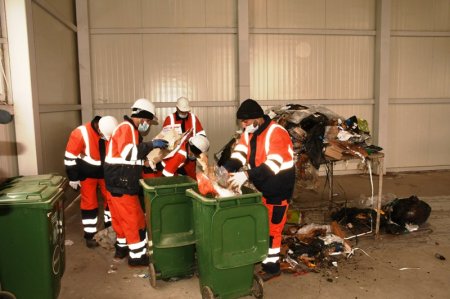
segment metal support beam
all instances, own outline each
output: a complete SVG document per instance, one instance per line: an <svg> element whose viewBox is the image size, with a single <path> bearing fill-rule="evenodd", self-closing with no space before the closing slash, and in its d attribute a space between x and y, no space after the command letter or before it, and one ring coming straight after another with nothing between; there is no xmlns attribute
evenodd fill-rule
<svg viewBox="0 0 450 299"><path fill-rule="evenodd" d="M238 3L238 66L239 76L238 91L239 103L246 99L250 97L250 75L249 52L249 5L248 0L239 0Z"/></svg>
<svg viewBox="0 0 450 299"><path fill-rule="evenodd" d="M389 159L388 129L389 113L389 91L390 69L389 65L390 61L390 26L391 4L391 0L377 0L376 20L377 20L375 59L375 82L374 87L375 96L374 119L374 135L375 143L383 148L386 155L386 160ZM385 167L383 166L383 172L385 172Z"/></svg>
<svg viewBox="0 0 450 299"><path fill-rule="evenodd" d="M19 175L32 175L40 173L43 168L43 163L41 142L36 73L35 55L31 6L31 0L6 0L5 5L8 35L11 72L11 85L14 107L14 119L17 148Z"/></svg>
<svg viewBox="0 0 450 299"><path fill-rule="evenodd" d="M92 93L91 70L90 45L89 28L88 5L87 0L76 0L77 24L78 57L79 65L80 92L82 111L82 123L85 123L89 121L93 118L93 108Z"/></svg>

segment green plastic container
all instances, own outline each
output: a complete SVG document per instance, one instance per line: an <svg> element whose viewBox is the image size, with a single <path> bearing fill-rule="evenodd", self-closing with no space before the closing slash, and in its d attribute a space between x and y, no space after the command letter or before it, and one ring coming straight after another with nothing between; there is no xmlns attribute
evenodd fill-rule
<svg viewBox="0 0 450 299"><path fill-rule="evenodd" d="M167 280L173 278L188 277L193 275L195 268L195 244L196 240L194 234L192 212L192 202L185 194L186 190L197 186L197 182L188 176L175 176L173 177L164 177L145 179L141 179L140 182L144 191L145 207L147 220L147 229L149 237L149 250L151 261L149 268L149 275L151 286L156 287L156 279L162 279Z"/></svg>
<svg viewBox="0 0 450 299"><path fill-rule="evenodd" d="M65 260L64 242L63 193L62 188L36 184L18 184L0 190L0 280L2 291L10 292L19 299L46 298L57 298L60 290Z"/></svg>
<svg viewBox="0 0 450 299"><path fill-rule="evenodd" d="M58 187L64 189L67 187L68 182L66 178L62 176L55 174L45 174L41 175L37 175L23 176L15 178L14 178L8 183L13 185L18 184L32 184L45 185L49 186Z"/></svg>
<svg viewBox="0 0 450 299"><path fill-rule="evenodd" d="M232 197L216 199L203 196L192 189L186 191L186 195L192 199L193 203L194 227L197 240L196 244L200 285L203 298L235 298L251 294L258 298L263 296L262 280L254 274L254 264L260 262L266 257L268 251L269 237L268 211L261 201L261 193L256 192L249 188L242 187L243 194Z"/></svg>

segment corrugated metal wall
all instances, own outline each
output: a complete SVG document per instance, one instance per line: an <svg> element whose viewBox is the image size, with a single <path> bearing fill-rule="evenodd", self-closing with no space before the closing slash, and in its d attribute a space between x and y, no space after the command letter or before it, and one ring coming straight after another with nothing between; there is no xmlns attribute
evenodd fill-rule
<svg viewBox="0 0 450 299"><path fill-rule="evenodd" d="M235 112L238 102L239 71L237 33L237 1L178 0L174 1L140 0L126 1L97 0L89 2L93 102L96 113L108 113L118 117L129 112L128 108L134 100L145 96L157 103L157 116L162 119L174 110L173 103L178 96L187 96L193 101L193 110L200 118L212 142L212 152L216 152L224 144L235 129ZM282 103L323 104L344 117L355 115L367 119L373 129L375 96L376 9L378 0L249 0L249 49L250 95L266 107ZM401 169L450 166L450 142L441 135L450 129L445 117L450 101L450 29L449 0L420 1L391 0L391 30L390 63L391 67L389 113L389 144L381 144L389 153L387 169ZM402 36L412 30L419 31L419 36ZM420 36L422 31L439 32L431 35ZM153 135L159 131L158 127L153 129Z"/></svg>
<svg viewBox="0 0 450 299"><path fill-rule="evenodd" d="M450 140L448 136L450 129L449 115L450 109L450 0L397 0L392 2L391 27L392 27L391 48L390 85L389 133L390 167L394 169L406 169L411 168L420 169L447 168L450 164Z"/></svg>
<svg viewBox="0 0 450 299"><path fill-rule="evenodd" d="M41 173L57 172L65 175L64 159L65 146L71 131L80 124L80 110L64 111L64 105L75 105L79 103L79 89L76 32L72 30L33 1L32 12L36 68L37 92L39 107L39 121L41 136L42 151L43 167ZM66 22L73 24L75 16L74 1L58 1L54 0L48 2Z"/></svg>
<svg viewBox="0 0 450 299"><path fill-rule="evenodd" d="M126 1L103 1L89 1L93 99L96 114L106 113L119 117L130 112L129 108L136 98L145 97L155 102L160 125L166 116L175 111L175 100L181 96L187 96L194 106L192 110L200 119L212 143L211 152L218 151L226 139L232 136L235 126L234 118L237 80L236 59L236 37L234 33L236 25L236 1ZM153 128L148 138L153 136L160 131L161 127ZM118 109L109 109L111 104L117 104Z"/></svg>

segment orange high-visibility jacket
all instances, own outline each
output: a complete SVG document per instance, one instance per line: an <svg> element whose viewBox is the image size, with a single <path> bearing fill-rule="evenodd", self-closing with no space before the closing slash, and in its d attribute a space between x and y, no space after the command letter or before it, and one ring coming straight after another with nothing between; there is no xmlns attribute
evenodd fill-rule
<svg viewBox="0 0 450 299"><path fill-rule="evenodd" d="M114 194L125 194L134 195L139 193L139 180L141 176L143 166L146 156L153 148L151 144L146 142L142 143L139 133L137 128L129 117L125 116L125 121L119 124L113 133L109 142L104 166L106 187L108 191Z"/></svg>
<svg viewBox="0 0 450 299"><path fill-rule="evenodd" d="M182 167L189 161L187 155L187 144L188 140L186 139L183 143L178 146L178 150L172 157L165 159L161 162L163 168L162 170L162 174L167 177L173 176L177 174L187 175L196 180L195 168L184 169L186 168Z"/></svg>
<svg viewBox="0 0 450 299"><path fill-rule="evenodd" d="M179 134L181 134L193 128L193 135L200 134L207 136L198 118L194 114L189 112L187 117L183 119L178 117L177 112L174 113L167 116L163 124L163 128L172 128L176 129Z"/></svg>
<svg viewBox="0 0 450 299"><path fill-rule="evenodd" d="M97 115L92 121L78 127L71 132L66 148L64 162L69 180L74 181L83 180L87 178L103 178L103 163L105 155L105 141L100 138L100 134L94 127L94 123L98 122L101 117Z"/></svg>
<svg viewBox="0 0 450 299"><path fill-rule="evenodd" d="M259 127L257 131L251 134L245 132L242 133L239 141L231 155L231 159L223 166L231 171L235 171L245 165L249 168L248 173L249 179L262 194L267 199L267 203L278 204L283 200L291 198L293 192L295 180L295 175L293 151L293 144L287 131L281 126L265 115L263 124Z"/></svg>

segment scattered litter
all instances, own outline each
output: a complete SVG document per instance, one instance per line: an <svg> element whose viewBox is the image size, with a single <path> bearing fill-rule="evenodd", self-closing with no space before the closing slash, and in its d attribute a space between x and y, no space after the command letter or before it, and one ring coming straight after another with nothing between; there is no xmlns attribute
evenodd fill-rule
<svg viewBox="0 0 450 299"><path fill-rule="evenodd" d="M140 278L148 278L149 276L149 274L147 273L144 273L140 274L134 274L133 277Z"/></svg>
<svg viewBox="0 0 450 299"><path fill-rule="evenodd" d="M442 255L438 253L436 253L435 256L436 258L442 260L446 260L446 258Z"/></svg>
<svg viewBox="0 0 450 299"><path fill-rule="evenodd" d="M117 267L114 265L110 265L110 269L106 272L109 274L112 274L117 272Z"/></svg>
<svg viewBox="0 0 450 299"><path fill-rule="evenodd" d="M333 261L332 264L333 266L338 267L338 263L335 261Z"/></svg>
<svg viewBox="0 0 450 299"><path fill-rule="evenodd" d="M413 232L418 230L419 226L414 224L408 224L410 223L406 224L405 223L405 227L409 232Z"/></svg>
<svg viewBox="0 0 450 299"><path fill-rule="evenodd" d="M72 240L66 239L65 242L65 246L72 246L74 243Z"/></svg>
<svg viewBox="0 0 450 299"><path fill-rule="evenodd" d="M101 247L102 247L109 250L114 248L114 246L116 242L116 234L112 227L112 226L109 227L99 231L94 235L93 239L97 241Z"/></svg>
<svg viewBox="0 0 450 299"><path fill-rule="evenodd" d="M401 271L406 270L418 270L421 268L415 267L406 267L398 269Z"/></svg>

